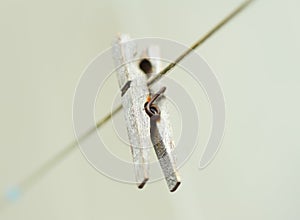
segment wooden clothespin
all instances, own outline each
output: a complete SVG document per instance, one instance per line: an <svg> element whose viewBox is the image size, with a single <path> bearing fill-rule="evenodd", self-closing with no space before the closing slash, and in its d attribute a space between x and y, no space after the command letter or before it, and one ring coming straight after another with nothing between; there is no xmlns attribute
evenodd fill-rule
<svg viewBox="0 0 300 220"><path fill-rule="evenodd" d="M158 83L149 88L147 83L148 79L154 77L161 69L161 62L159 61L160 53L159 48L154 46L144 49L144 51L138 52L134 41L131 41L129 35L120 35L114 44L114 58L116 66L118 67L117 72L118 80L121 91L121 98L127 129L133 160L136 179L139 188L142 188L149 179L149 146L153 146L159 161L169 189L172 192L176 190L180 184L180 179L176 165L174 151L174 143L167 105L166 98L163 94L165 88Z"/></svg>

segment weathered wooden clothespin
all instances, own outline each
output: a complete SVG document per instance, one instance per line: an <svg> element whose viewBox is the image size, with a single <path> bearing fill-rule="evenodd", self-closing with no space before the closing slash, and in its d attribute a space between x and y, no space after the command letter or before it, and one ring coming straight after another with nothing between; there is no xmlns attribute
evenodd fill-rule
<svg viewBox="0 0 300 220"><path fill-rule="evenodd" d="M129 35L120 35L114 43L114 58L116 66L118 67L117 72L118 80L121 91L121 98L127 129L133 160L136 179L139 188L143 188L149 177L149 147L153 145L158 159L170 191L172 192L176 190L180 183L180 179L175 162L174 147L175 146L172 134L172 128L169 121L169 114L167 108L166 98L163 94L166 88L162 86L158 83L150 88L147 83L148 79L153 77L161 70L161 63L159 59L160 52L158 47L152 46L142 51L138 52L134 41L131 41Z"/></svg>

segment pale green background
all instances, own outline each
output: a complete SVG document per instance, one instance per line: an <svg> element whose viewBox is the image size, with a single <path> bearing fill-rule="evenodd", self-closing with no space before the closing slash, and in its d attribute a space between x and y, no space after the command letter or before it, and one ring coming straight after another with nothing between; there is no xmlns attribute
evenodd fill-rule
<svg viewBox="0 0 300 220"><path fill-rule="evenodd" d="M208 41L198 51L216 72L226 97L227 117L226 132L222 147L213 163L203 171L196 169L203 148L199 148L188 162L180 171L184 183L175 194L169 194L164 181L148 185L143 191L137 190L135 186L117 183L99 174L90 166L78 149L74 152L48 174L18 201L0 212L0 219L6 220L29 219L74 219L196 219L213 220L264 219L300 219L300 149L299 142L300 120L299 114L300 74L299 60L300 42L300 2L296 0L257 0L254 4ZM191 44L241 2L237 0L145 1L54 0L50 1L26 0L0 0L0 71L1 75L0 88L1 112L0 117L1 145L0 162L0 190L4 193L7 188L25 177L56 153L74 138L72 123L72 102L75 88L85 66L100 52L109 47L114 36L119 32L129 33L134 37L160 37L172 39L187 45Z"/></svg>

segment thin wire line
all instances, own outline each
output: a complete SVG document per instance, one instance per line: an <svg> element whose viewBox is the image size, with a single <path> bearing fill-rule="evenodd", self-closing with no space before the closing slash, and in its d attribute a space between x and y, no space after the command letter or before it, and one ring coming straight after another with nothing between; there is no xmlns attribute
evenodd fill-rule
<svg viewBox="0 0 300 220"><path fill-rule="evenodd" d="M87 138L99 128L112 118L116 114L123 108L120 104L118 107L114 109L111 113L109 113L103 118L97 122L96 126L87 131L85 134L76 140L76 139L72 142L50 159L44 163L44 164L25 179L18 184L16 189L15 188L7 192L7 194L16 194L16 190L21 194L25 192L37 182L37 180L43 176L60 162L67 157L70 153L74 151L79 142L84 140ZM163 77L167 73L172 69L183 59L193 51L201 45L214 34L222 27L249 5L249 4L255 0L247 0L238 7L227 16L196 42L182 54L173 62L171 63L165 68L155 77L148 81L148 86L152 85ZM5 200L15 200L10 198L6 195L0 203L0 208L5 204Z"/></svg>
<svg viewBox="0 0 300 220"><path fill-rule="evenodd" d="M183 59L188 55L194 50L202 44L214 34L222 27L226 24L234 17L246 8L249 4L253 2L255 0L248 0L244 2L227 16L222 20L208 32L201 38L197 41L189 48L175 60L175 61L171 63L158 74L148 82L148 86L152 85L153 84L159 80L167 73L172 69Z"/></svg>
<svg viewBox="0 0 300 220"><path fill-rule="evenodd" d="M23 192L29 188L36 180L42 176L54 166L68 155L75 149L79 142L83 141L87 138L92 134L97 131L98 127L99 128L112 118L112 116L119 112L122 108L122 106L120 105L110 113L108 114L97 123L96 126L87 131L87 132L77 139L74 140L52 158L45 163L37 170L19 184L19 188L21 188Z"/></svg>

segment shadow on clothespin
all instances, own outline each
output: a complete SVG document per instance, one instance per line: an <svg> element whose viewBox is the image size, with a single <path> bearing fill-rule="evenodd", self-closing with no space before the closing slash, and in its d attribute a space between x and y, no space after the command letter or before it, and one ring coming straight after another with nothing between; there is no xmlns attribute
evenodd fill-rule
<svg viewBox="0 0 300 220"><path fill-rule="evenodd" d="M161 69L160 54L159 48L155 46L151 46L140 53L137 52L137 47L134 41L131 41L129 36L123 34L118 37L114 44L114 58L117 69L117 73L119 85L121 92L121 99L133 160L136 180L139 188L143 188L149 178L149 146L153 146L167 183L169 189L172 193L177 189L180 184L180 178L176 166L174 151L175 146L173 138L172 129L169 119L169 115L167 107L167 102L166 98L163 94L166 88L159 83L154 84L150 89L147 83L148 79L154 78ZM133 60L138 60L138 62L133 62ZM136 56L141 53L140 57Z"/></svg>

